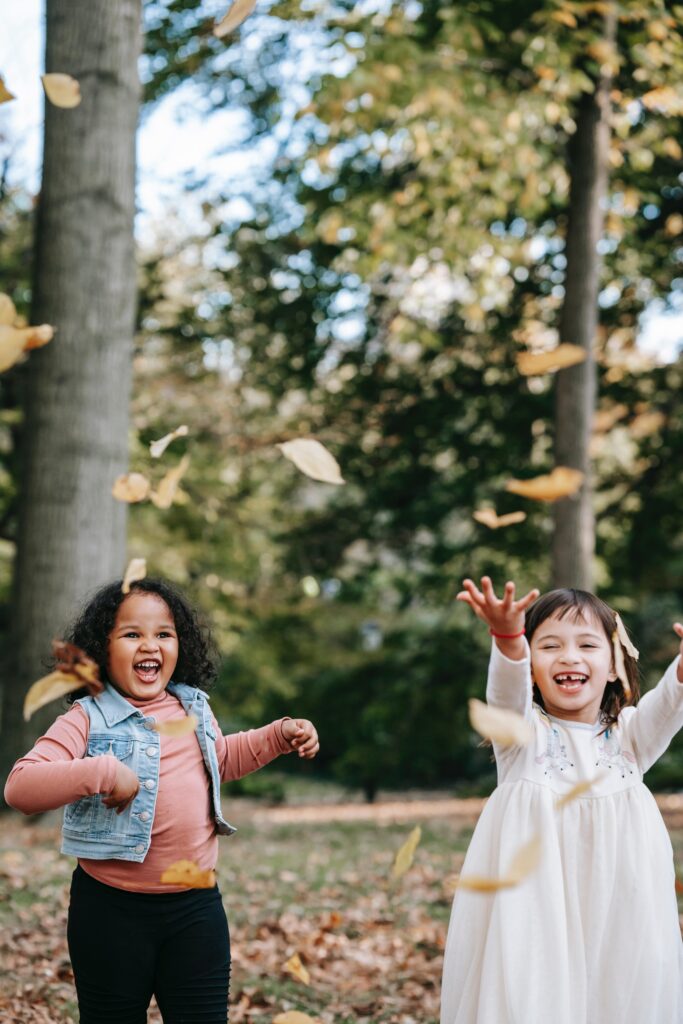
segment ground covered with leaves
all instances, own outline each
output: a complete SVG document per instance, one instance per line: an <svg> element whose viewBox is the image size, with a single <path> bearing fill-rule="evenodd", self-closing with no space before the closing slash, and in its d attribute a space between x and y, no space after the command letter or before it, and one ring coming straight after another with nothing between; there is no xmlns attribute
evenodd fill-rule
<svg viewBox="0 0 683 1024"><path fill-rule="evenodd" d="M437 1021L441 965L453 886L482 801L403 801L371 805L265 808L241 800L230 812L240 829L234 838L221 842L218 876L230 922L233 947L233 972L230 1019L235 1024L268 1024L282 1011L299 1010L326 1024L433 1024ZM0 992L0 1019L15 1024L74 1024L78 1019L65 933L69 881L74 862L58 853L59 820L53 815L30 827L17 816L5 816L0 843L0 922L3 980ZM423 833L412 868L396 883L389 880L395 854L418 822ZM683 801L675 796L661 799L679 863L683 862ZM304 971L284 966L298 954ZM150 1024L160 1021L156 1008L149 1013Z"/></svg>

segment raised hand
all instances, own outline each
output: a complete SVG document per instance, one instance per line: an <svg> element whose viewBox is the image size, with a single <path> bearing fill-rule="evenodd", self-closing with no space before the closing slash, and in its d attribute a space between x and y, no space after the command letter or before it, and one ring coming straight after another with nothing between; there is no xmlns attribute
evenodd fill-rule
<svg viewBox="0 0 683 1024"><path fill-rule="evenodd" d="M503 653L514 656L520 654L524 648L520 638L524 628L525 610L539 595L539 589L533 589L521 598L515 601L515 584L509 580L505 585L502 599L496 596L491 579L485 575L481 580L481 590L470 578L463 581L463 590L457 594L457 599L469 604L475 614L487 624L492 634L498 637L496 641Z"/></svg>
<svg viewBox="0 0 683 1024"><path fill-rule="evenodd" d="M301 719L288 719L282 722L282 734L285 740L289 743L291 748L299 753L299 756L308 759L313 758L319 750L318 732L310 721Z"/></svg>
<svg viewBox="0 0 683 1024"><path fill-rule="evenodd" d="M114 786L110 793L103 798L102 803L109 808L116 808L116 813L120 814L130 804L137 794L140 788L139 779L129 767L119 762L117 768Z"/></svg>
<svg viewBox="0 0 683 1024"><path fill-rule="evenodd" d="M677 677L679 682L683 684L683 624L678 622L673 624L673 629L681 641L679 652L679 658L677 668Z"/></svg>

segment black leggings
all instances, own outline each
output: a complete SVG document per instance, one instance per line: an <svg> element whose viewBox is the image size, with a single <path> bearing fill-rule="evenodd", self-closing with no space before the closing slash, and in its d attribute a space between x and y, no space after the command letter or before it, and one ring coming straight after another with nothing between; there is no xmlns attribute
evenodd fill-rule
<svg viewBox="0 0 683 1024"><path fill-rule="evenodd" d="M81 1024L145 1024L151 996L155 995L165 1024L226 1024L230 967L230 948L227 920L218 888L159 894L129 892L108 886L90 877L79 865L73 874L67 933L78 998Z"/></svg>

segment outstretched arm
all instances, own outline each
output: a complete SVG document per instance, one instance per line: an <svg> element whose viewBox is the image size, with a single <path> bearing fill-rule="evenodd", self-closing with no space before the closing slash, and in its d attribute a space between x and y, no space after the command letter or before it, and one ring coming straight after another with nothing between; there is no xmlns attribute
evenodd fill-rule
<svg viewBox="0 0 683 1024"><path fill-rule="evenodd" d="M683 624L675 623L673 627L681 642L678 655L668 668L656 686L645 694L635 709L626 708L621 714L624 718L623 733L632 743L641 771L646 772L666 750L676 733L683 728Z"/></svg>

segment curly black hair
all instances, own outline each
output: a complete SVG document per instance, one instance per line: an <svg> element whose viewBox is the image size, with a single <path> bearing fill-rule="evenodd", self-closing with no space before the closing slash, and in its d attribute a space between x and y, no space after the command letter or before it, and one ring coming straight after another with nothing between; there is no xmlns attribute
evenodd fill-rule
<svg viewBox="0 0 683 1024"><path fill-rule="evenodd" d="M218 653L207 624L176 587L164 579L147 577L131 584L130 591L156 595L165 602L172 614L178 638L178 660L173 679L204 689L209 688L217 677ZM65 634L65 640L79 647L98 664L100 677L103 682L110 682L107 671L109 639L119 608L128 595L122 593L122 580L118 579L102 587L90 598ZM83 689L69 694L67 698L70 703L88 693Z"/></svg>

